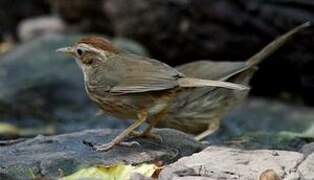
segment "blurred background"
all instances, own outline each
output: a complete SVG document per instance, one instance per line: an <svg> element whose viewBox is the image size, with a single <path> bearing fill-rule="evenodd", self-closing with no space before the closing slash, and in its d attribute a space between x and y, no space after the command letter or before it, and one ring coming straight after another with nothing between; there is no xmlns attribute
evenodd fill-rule
<svg viewBox="0 0 314 180"><path fill-rule="evenodd" d="M155 58L174 66L196 60L207 59L218 61L244 61L258 51L277 36L306 21L314 21L314 2L307 0L179 0L72 0L0 0L0 120L2 131L1 139L40 134L52 134L77 131L83 129L108 127L113 128L126 127L125 122L115 121L108 117L95 116L97 108L87 97L84 91L82 75L77 66L72 59L55 53L55 49L71 44L84 34L98 34L112 39L116 45L137 53ZM295 142L295 134L288 134L294 139L283 145L295 148L311 139L314 130L309 129L314 121L314 50L314 28L310 27L296 36L260 65L258 70L251 82L252 90L250 99L227 117L222 128L213 141L234 137L244 137L245 133L256 132L260 134L249 135L254 142L265 141L270 144L269 139L275 140L282 131L306 134L306 138ZM271 147L279 144L271 141ZM263 133L262 139L257 138Z"/></svg>

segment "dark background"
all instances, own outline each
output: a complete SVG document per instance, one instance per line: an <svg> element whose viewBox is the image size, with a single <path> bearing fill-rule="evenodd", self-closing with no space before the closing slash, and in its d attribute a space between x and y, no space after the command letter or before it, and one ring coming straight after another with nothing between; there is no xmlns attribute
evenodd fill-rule
<svg viewBox="0 0 314 180"><path fill-rule="evenodd" d="M217 1L211 0L127 0L95 0L91 1L79 0L72 1L62 0L29 0L25 1L13 0L0 0L0 31L2 40L9 37L19 41L18 26L24 19L45 15L51 15L58 16L66 22L67 31L95 32L111 36L126 37L137 41L147 48L152 57L159 59L172 65L177 65L199 59L226 60L237 61L246 59L255 53L277 36L287 31L293 27L306 21L314 20L314 5L313 1L297 0L221 0ZM309 28L288 43L260 66L260 71L256 74L251 83L253 87L252 95L280 98L295 103L304 103L308 105L314 105L314 99L313 92L314 88L313 33L313 28Z"/></svg>

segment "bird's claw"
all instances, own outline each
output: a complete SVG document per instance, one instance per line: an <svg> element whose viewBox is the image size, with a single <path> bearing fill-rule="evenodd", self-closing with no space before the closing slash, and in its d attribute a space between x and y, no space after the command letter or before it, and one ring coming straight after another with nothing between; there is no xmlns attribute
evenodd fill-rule
<svg viewBox="0 0 314 180"><path fill-rule="evenodd" d="M157 140L162 143L163 141L162 137L160 135L151 133L147 133L149 134L143 134L143 137L151 138Z"/></svg>
<svg viewBox="0 0 314 180"><path fill-rule="evenodd" d="M128 146L129 147L135 145L140 146L140 143L136 141L132 141L128 142L122 142L117 145Z"/></svg>
<svg viewBox="0 0 314 180"><path fill-rule="evenodd" d="M111 142L103 144L95 145L92 147L96 150L94 151L107 151L111 149L115 144Z"/></svg>
<svg viewBox="0 0 314 180"><path fill-rule="evenodd" d="M131 135L135 137L139 137L148 138L155 139L161 142L163 142L163 140L161 136L157 134L151 133L140 132L136 131L132 131Z"/></svg>
<svg viewBox="0 0 314 180"><path fill-rule="evenodd" d="M141 146L140 145L137 141L132 141L130 142L123 142L117 143L111 142L103 144L98 145L94 145L93 147L95 150L96 151L100 151L104 152L109 150L115 146L116 145L126 146L129 147L135 145Z"/></svg>

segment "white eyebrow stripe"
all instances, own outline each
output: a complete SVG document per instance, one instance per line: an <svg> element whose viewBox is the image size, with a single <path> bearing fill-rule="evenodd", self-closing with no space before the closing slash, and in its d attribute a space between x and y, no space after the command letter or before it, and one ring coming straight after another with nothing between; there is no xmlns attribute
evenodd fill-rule
<svg viewBox="0 0 314 180"><path fill-rule="evenodd" d="M96 48L91 45L85 44L87 43L79 43L77 46L83 49L97 52L103 51Z"/></svg>
<svg viewBox="0 0 314 180"><path fill-rule="evenodd" d="M106 59L107 57L107 56L104 50L98 49L94 47L91 45L84 43L80 43L76 46L83 49L84 50L96 52L98 53Z"/></svg>

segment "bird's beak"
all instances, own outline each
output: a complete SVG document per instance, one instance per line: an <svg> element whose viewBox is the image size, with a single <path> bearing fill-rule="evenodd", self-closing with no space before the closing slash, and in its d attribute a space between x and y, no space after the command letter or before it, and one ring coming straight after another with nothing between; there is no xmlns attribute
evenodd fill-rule
<svg viewBox="0 0 314 180"><path fill-rule="evenodd" d="M63 47L65 48L60 48L55 51L57 52L61 52L68 55L74 55L74 49L71 47Z"/></svg>

